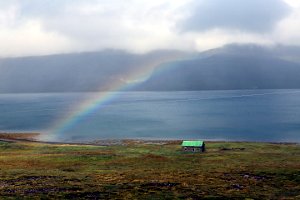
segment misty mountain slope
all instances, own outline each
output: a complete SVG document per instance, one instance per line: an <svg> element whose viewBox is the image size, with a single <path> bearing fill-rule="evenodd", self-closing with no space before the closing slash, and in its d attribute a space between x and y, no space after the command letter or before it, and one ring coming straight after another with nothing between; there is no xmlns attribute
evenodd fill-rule
<svg viewBox="0 0 300 200"><path fill-rule="evenodd" d="M252 89L257 88L261 89L274 88L300 88L300 62L298 62L300 55L300 48L294 47L279 46L273 47L264 47L250 44L248 45L230 45L196 54L177 51L156 51L145 54L134 54L118 50L106 50L97 52L62 54L46 56L38 56L0 59L0 93L11 92L62 92L93 91L110 90L112 85L125 85L141 77L129 75L137 74L141 71L149 70L146 72L152 74L148 80L132 88L134 90L191 90L234 89Z"/></svg>
<svg viewBox="0 0 300 200"><path fill-rule="evenodd" d="M278 53L277 49L274 50L252 45L232 45L222 48L208 51L200 54L192 59L166 63L162 66L154 71L151 77L138 88L141 90L207 90L238 89L263 89L296 88L300 88L300 64L296 62L292 62L281 58L282 53Z"/></svg>
<svg viewBox="0 0 300 200"><path fill-rule="evenodd" d="M142 67L154 63L152 67L155 67L155 62L166 60L181 55L183 52L175 51L156 51L146 54L132 54L124 51L114 50L105 50L100 52L78 53L44 56L40 56L13 58L0 59L0 92L57 92L80 91L89 91L108 90L111 84L125 84L121 81L126 81L127 76Z"/></svg>

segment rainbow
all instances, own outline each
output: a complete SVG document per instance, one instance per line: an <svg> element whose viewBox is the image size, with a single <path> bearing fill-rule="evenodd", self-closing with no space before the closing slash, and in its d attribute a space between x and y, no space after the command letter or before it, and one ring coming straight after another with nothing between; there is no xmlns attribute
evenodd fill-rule
<svg viewBox="0 0 300 200"><path fill-rule="evenodd" d="M55 140L58 136L62 134L77 124L89 115L99 110L121 94L120 91L125 91L138 83L130 83L122 81L114 82L116 83L111 83L105 87L108 90L99 92L92 98L90 98L80 103L74 107L72 112L65 117L54 124L51 133L44 136L42 139L47 140ZM139 68L140 70L129 72L127 76L126 75L127 80L140 80L145 79L150 76L155 66L157 66L163 63L168 61L181 59L182 56L176 55L147 63L143 66Z"/></svg>

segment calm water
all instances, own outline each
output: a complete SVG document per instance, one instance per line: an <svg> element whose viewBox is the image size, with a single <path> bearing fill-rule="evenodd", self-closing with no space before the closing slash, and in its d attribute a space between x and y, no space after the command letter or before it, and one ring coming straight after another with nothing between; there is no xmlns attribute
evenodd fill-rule
<svg viewBox="0 0 300 200"><path fill-rule="evenodd" d="M186 92L124 92L116 93L115 98L81 120L75 125L64 132L56 135L56 139L74 141L82 140L105 139L111 138L115 139L126 138L161 139L194 139L227 140L265 141L282 142L300 142L300 90L243 90L239 91L208 91ZM46 94L0 94L0 131L5 132L25 132L36 131L45 133L51 136L54 132L53 127L71 113L83 101L96 95L92 93L50 93Z"/></svg>

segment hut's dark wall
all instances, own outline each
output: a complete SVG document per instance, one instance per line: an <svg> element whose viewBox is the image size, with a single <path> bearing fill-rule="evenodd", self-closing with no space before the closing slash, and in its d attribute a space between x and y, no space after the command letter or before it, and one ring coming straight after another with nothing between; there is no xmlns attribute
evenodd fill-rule
<svg viewBox="0 0 300 200"><path fill-rule="evenodd" d="M183 151L188 152L202 152L202 148L200 147L183 147L183 149L182 147Z"/></svg>

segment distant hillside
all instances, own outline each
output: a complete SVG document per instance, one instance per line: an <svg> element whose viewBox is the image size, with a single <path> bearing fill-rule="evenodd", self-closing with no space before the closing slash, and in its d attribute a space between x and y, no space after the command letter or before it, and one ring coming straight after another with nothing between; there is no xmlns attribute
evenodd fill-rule
<svg viewBox="0 0 300 200"><path fill-rule="evenodd" d="M228 45L223 47L196 54L177 51L156 51L145 54L134 54L118 50L107 50L96 52L61 54L57 55L11 58L4 58L0 59L0 93L37 92L59 92L92 91L110 90L112 85L125 85L136 81L139 77L141 72L152 75L147 80L137 85L133 90L152 90L156 91L163 90L212 90L233 89L300 88L300 48L287 46L265 47L254 45ZM129 76L133 74L138 74L138 76Z"/></svg>
<svg viewBox="0 0 300 200"><path fill-rule="evenodd" d="M150 78L137 88L143 90L212 90L235 89L264 89L295 88L300 88L300 65L299 61L300 55L300 49L295 47L279 47L269 48L252 45L229 45L224 47L204 52L199 54L195 57L179 61L169 62L164 64L155 70Z"/></svg>
<svg viewBox="0 0 300 200"><path fill-rule="evenodd" d="M0 59L0 93L10 92L14 93L23 92L62 92L85 91L97 91L110 89L110 85L123 85L127 83L128 74L132 74L136 71L146 66L150 73L153 68L161 63L181 56L184 52L174 51L155 51L145 54L134 54L118 50L103 50L105 51L82 53L77 53L42 56L11 58L4 58Z"/></svg>

